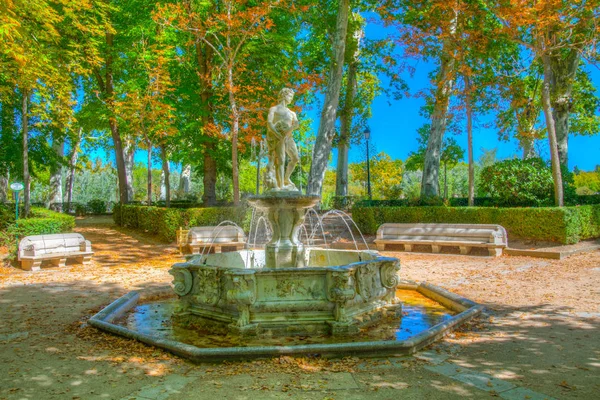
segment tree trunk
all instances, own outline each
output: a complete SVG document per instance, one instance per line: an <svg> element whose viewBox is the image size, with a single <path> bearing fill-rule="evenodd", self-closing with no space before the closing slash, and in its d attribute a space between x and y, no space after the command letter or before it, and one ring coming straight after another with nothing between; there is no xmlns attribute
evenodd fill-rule
<svg viewBox="0 0 600 400"><path fill-rule="evenodd" d="M314 147L307 191L308 195L320 195L331 151L331 147L335 132L335 124L339 102L339 97L342 81L346 39L349 13L350 11L349 0L340 0L337 17L336 30L336 34L334 44L334 55L329 73L329 80L323 108L321 115L320 123Z"/></svg>
<svg viewBox="0 0 600 400"><path fill-rule="evenodd" d="M127 192L129 201L134 200L133 172L134 166L134 160L135 148L134 144L132 140L126 140L123 151L124 154L125 168L127 180Z"/></svg>
<svg viewBox="0 0 600 400"><path fill-rule="evenodd" d="M152 205L152 148L153 148L152 144L149 139L148 141L147 139L147 149L148 147L147 156L147 203L149 206Z"/></svg>
<svg viewBox="0 0 600 400"><path fill-rule="evenodd" d="M185 198L187 194L189 194L190 190L191 178L191 171L192 169L190 164L187 164L183 166L181 176L180 174L179 191L180 195Z"/></svg>
<svg viewBox="0 0 600 400"><path fill-rule="evenodd" d="M170 172L169 163L165 146L163 143L160 147L161 150L162 166L164 177L164 198L166 207L170 207Z"/></svg>
<svg viewBox="0 0 600 400"><path fill-rule="evenodd" d="M431 118L431 128L427 148L424 159L424 163L421 194L421 198L435 197L439 196L439 175L441 151L443 139L446 127L450 95L453 88L454 80L454 68L455 62L451 48L452 44L450 38L444 41L440 63L440 70L437 79L437 85L434 108ZM456 28L456 17L454 18L451 30L452 35Z"/></svg>
<svg viewBox="0 0 600 400"><path fill-rule="evenodd" d="M22 143L23 165L23 177L24 191L23 196L24 206L22 215L25 219L29 215L30 207L30 177L28 161L28 105L30 93L29 93L28 89L22 89L22 108L21 112L22 130Z"/></svg>
<svg viewBox="0 0 600 400"><path fill-rule="evenodd" d="M232 116L231 136L232 140L232 167L233 189L233 201L234 205L238 205L240 200L239 185L238 155L238 147L239 119L239 113L234 94L234 87L232 65L228 66L228 85L229 99Z"/></svg>
<svg viewBox="0 0 600 400"><path fill-rule="evenodd" d="M542 58L544 70L544 79L542 95L542 104L547 127L550 150L552 170L554 185L555 205L561 208L564 204L561 167L558 150L555 126L552 113L550 96L552 73L549 55L543 55Z"/></svg>
<svg viewBox="0 0 600 400"><path fill-rule="evenodd" d="M196 48L196 52L198 67L198 72L201 90L200 96L202 101L200 106L201 112L202 127L206 127L213 121L210 101L212 94L212 50L206 43L203 47L201 39L197 38ZM212 206L216 205L216 194L217 166L216 161L213 155L216 150L215 141L208 137L204 146L203 163L203 203L207 206Z"/></svg>
<svg viewBox="0 0 600 400"><path fill-rule="evenodd" d="M79 147L81 142L83 128L80 128L77 138L72 142L71 154L69 162L69 170L67 178L67 213L71 212L71 207L76 167L78 156Z"/></svg>
<svg viewBox="0 0 600 400"><path fill-rule="evenodd" d="M553 117L555 125L558 151L561 164L568 168L568 153L569 119L572 103L572 95L573 85L576 79L576 75L580 62L580 54L579 50L575 48L571 48L565 57L563 52L557 51L548 55L549 61L549 66L552 72L550 84L551 102Z"/></svg>
<svg viewBox="0 0 600 400"><path fill-rule="evenodd" d="M63 168L61 164L51 166L50 187L50 207L56 211L63 212L63 183L62 174ZM54 137L52 147L56 154L61 160L64 156L64 139L60 138Z"/></svg>
<svg viewBox="0 0 600 400"><path fill-rule="evenodd" d="M105 99L109 114L108 120L115 151L115 155L117 170L120 203L125 204L129 202L127 177L122 142L115 113L114 98L113 53L114 34L108 31L106 35L107 53L105 63L105 82L99 79L99 83L105 94Z"/></svg>
<svg viewBox="0 0 600 400"><path fill-rule="evenodd" d="M448 163L444 162L444 199L448 199L448 193L447 176L447 164Z"/></svg>
<svg viewBox="0 0 600 400"><path fill-rule="evenodd" d="M362 27L359 27L353 34L353 38L356 42L355 52L352 56L352 60L348 68L345 100L344 109L341 116L340 139L338 145L337 172L336 173L336 196L344 197L348 195L348 156L354 112L354 101L357 90L357 71L359 60L361 39L363 35Z"/></svg>
<svg viewBox="0 0 600 400"><path fill-rule="evenodd" d="M535 151L534 146L533 139L527 138L523 138L519 139L519 144L523 151L522 155L522 159L527 159L535 157Z"/></svg>
<svg viewBox="0 0 600 400"><path fill-rule="evenodd" d="M473 109L471 99L471 84L470 79L467 75L465 78L465 86L466 95L465 99L467 119L468 152L468 206L474 206L474 179L475 175L474 170L473 143L472 131L472 127Z"/></svg>
<svg viewBox="0 0 600 400"><path fill-rule="evenodd" d="M216 193L217 171L217 166L216 161L212 154L216 150L216 146L214 142L207 142L205 146L204 155L204 167L203 188L204 186L203 201L204 205L208 206L212 206L216 205Z"/></svg>
<svg viewBox="0 0 600 400"><path fill-rule="evenodd" d="M0 203L3 203L8 201L8 194L9 180L10 178L8 174L6 175L0 175Z"/></svg>

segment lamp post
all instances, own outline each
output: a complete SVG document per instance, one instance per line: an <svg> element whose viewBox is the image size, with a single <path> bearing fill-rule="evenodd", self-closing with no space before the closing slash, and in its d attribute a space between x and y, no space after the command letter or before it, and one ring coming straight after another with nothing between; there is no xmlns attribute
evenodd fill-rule
<svg viewBox="0 0 600 400"><path fill-rule="evenodd" d="M367 126L364 131L364 135L366 140L366 146L367 168L367 188L369 200L372 200L371 182L370 177L370 166L369 145L369 141L371 132L369 127Z"/></svg>
<svg viewBox="0 0 600 400"><path fill-rule="evenodd" d="M15 196L15 224L17 235L16 233L17 250L18 252L19 241L18 230L19 208L19 192L23 190L25 186L21 183L15 182L10 185L10 187L13 191Z"/></svg>

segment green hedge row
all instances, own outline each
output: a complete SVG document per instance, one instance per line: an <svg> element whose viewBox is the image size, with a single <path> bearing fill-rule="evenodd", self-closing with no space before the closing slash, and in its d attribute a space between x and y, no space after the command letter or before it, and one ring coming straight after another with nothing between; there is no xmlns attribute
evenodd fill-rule
<svg viewBox="0 0 600 400"><path fill-rule="evenodd" d="M66 232L72 232L75 225L75 218L72 216L37 207L31 209L29 218L19 219L17 227L13 217L10 223L6 225L0 233L0 244L9 247L9 249L16 249L16 238L21 239L26 236L61 233Z"/></svg>
<svg viewBox="0 0 600 400"><path fill-rule="evenodd" d="M215 226L224 221L232 221L248 232L251 216L246 207L224 207L202 208L191 208L187 209L132 205L122 205L116 204L113 213L113 219L117 225L141 230L156 235L163 241L171 242L176 239L176 232L180 227L187 228L198 226Z"/></svg>
<svg viewBox="0 0 600 400"><path fill-rule="evenodd" d="M364 234L375 234L379 226L384 223L454 223L497 224L501 225L508 231L509 238L514 238L557 242L565 244L573 244L582 240L600 237L600 205L585 205L587 206L532 208L500 208L478 207L369 207L355 206L352 210L352 217Z"/></svg>

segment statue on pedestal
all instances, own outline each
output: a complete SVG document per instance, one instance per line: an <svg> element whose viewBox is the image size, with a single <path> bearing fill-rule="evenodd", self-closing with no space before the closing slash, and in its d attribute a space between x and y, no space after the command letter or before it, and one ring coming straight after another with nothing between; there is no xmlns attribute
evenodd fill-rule
<svg viewBox="0 0 600 400"><path fill-rule="evenodd" d="M266 141L267 141L269 159L266 172L265 185L266 191L290 191L297 192L298 190L295 185L291 182L290 178L299 160L298 150L293 139L293 131L299 127L298 120L296 114L286 107L292 102L294 94L293 89L285 88L279 92L278 104L270 108L268 116ZM288 162L286 169L286 157Z"/></svg>

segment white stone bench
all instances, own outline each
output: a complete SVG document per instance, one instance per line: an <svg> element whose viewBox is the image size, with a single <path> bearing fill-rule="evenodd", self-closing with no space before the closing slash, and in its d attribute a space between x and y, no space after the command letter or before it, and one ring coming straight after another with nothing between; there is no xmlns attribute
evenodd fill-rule
<svg viewBox="0 0 600 400"><path fill-rule="evenodd" d="M240 228L236 226L204 226L202 227L192 227L188 233L187 244L189 249L192 254L198 254L205 249L213 248L216 253L220 253L223 247L235 247L236 251L244 248L246 244L245 235L244 231Z"/></svg>
<svg viewBox="0 0 600 400"><path fill-rule="evenodd" d="M76 233L69 233L65 234L57 234L28 236L22 239L19 244L18 259L20 261L22 269L30 271L39 270L43 260L50 260L53 265L61 267L65 265L67 259L76 259L85 265L90 263L93 254L90 241L84 239L83 235Z"/></svg>
<svg viewBox="0 0 600 400"><path fill-rule="evenodd" d="M490 256L502 256L502 249L507 247L507 236L506 231L501 225L471 224L441 224L425 223L413 224L387 223L380 226L377 232L377 237L375 241L378 250L383 251L386 244L403 244L405 251L412 251L413 245L430 245L433 253L438 253L443 246L450 246L459 247L461 254L468 254L473 247L480 247L487 248Z"/></svg>

